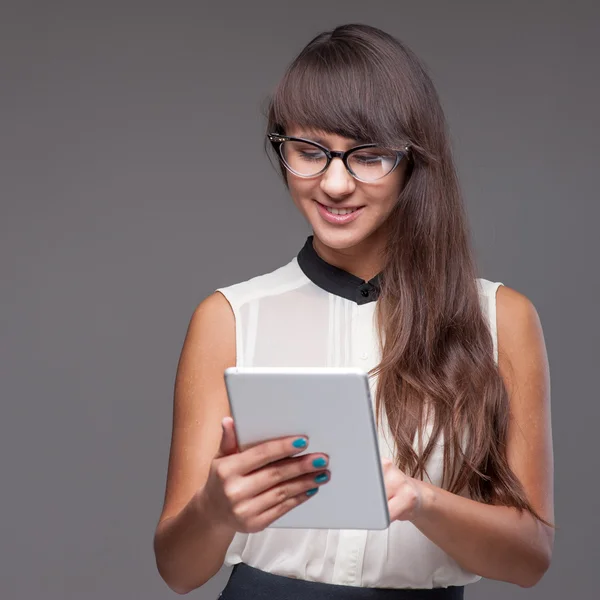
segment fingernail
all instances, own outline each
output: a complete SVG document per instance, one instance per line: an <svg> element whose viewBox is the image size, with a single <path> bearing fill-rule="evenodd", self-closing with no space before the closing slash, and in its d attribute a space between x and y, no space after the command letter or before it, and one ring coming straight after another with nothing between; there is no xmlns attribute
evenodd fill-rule
<svg viewBox="0 0 600 600"><path fill-rule="evenodd" d="M319 488L315 488L308 490L306 493L307 496L311 496L317 493L318 489Z"/></svg>
<svg viewBox="0 0 600 600"><path fill-rule="evenodd" d="M307 444L306 440L303 438L298 438L291 444L296 448L302 448L306 446Z"/></svg>
<svg viewBox="0 0 600 600"><path fill-rule="evenodd" d="M321 483L324 482L328 480L328 475L327 473L323 473L315 477L314 481L317 483Z"/></svg>
<svg viewBox="0 0 600 600"><path fill-rule="evenodd" d="M327 460L325 458L321 457L314 459L312 463L314 467L316 467L317 468L326 466L327 462Z"/></svg>

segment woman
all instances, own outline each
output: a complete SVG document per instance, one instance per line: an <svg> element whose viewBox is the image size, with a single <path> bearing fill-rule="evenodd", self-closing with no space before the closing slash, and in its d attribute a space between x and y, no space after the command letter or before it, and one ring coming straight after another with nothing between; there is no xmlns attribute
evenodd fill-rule
<svg viewBox="0 0 600 600"><path fill-rule="evenodd" d="M296 257L275 271L216 291L199 304L192 317L181 356L175 387L174 422L165 503L154 538L158 570L172 589L183 594L204 584L223 564L236 565L223 595L226 600L242 598L462 598L464 586L486 576L526 587L536 584L550 565L553 543L553 484L548 365L541 326L534 306L524 295L497 282L477 278L442 109L431 81L410 49L380 30L364 25L345 25L315 37L290 66L272 96L268 114L266 146L276 153L289 194L314 231ZM236 364L266 366L361 366L370 371L392 525L385 531L266 530L270 523L302 502L308 502L336 471L317 447L298 457L311 440L289 438L271 441L239 453L223 380L223 369Z"/></svg>

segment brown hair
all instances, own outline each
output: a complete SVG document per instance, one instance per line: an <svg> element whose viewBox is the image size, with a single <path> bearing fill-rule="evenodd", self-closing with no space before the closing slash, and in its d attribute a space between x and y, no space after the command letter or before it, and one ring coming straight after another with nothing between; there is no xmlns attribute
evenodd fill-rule
<svg viewBox="0 0 600 600"><path fill-rule="evenodd" d="M396 465L415 478L426 475L426 463L442 436L444 445L443 486L456 494L466 490L474 500L523 508L545 523L532 507L519 480L509 466L505 451L509 418L509 403L507 391L494 359L492 337L480 304L475 265L470 245L468 228L452 156L445 118L434 85L418 58L401 42L375 27L351 23L317 35L291 63L267 105L268 132L283 133L292 123L394 148L410 145L410 159L404 187L389 218L390 232L381 275L381 291L376 313L381 345L381 362L369 375L377 374L376 413L379 422L384 409L396 446ZM416 434L421 441L430 416L432 431L425 446L413 447ZM280 166L287 185L287 171Z"/></svg>

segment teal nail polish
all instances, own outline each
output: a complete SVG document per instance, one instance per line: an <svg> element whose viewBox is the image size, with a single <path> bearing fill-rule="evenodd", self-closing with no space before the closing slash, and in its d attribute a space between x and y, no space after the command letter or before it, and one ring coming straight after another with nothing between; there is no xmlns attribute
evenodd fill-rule
<svg viewBox="0 0 600 600"><path fill-rule="evenodd" d="M291 444L296 448L304 448L307 444L306 440L303 438L298 438Z"/></svg>
<svg viewBox="0 0 600 600"><path fill-rule="evenodd" d="M327 462L324 458L320 457L318 458L317 458L312 462L313 466L317 468L326 466Z"/></svg>
<svg viewBox="0 0 600 600"><path fill-rule="evenodd" d="M315 477L314 481L317 483L322 483L328 480L328 475L327 473L323 473Z"/></svg>
<svg viewBox="0 0 600 600"><path fill-rule="evenodd" d="M306 493L306 495L311 496L317 493L318 489L319 488L315 488L308 490Z"/></svg>

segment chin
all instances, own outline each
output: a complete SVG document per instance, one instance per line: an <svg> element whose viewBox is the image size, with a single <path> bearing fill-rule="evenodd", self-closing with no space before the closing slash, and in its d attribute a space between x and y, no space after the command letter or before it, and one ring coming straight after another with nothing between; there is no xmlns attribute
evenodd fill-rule
<svg viewBox="0 0 600 600"><path fill-rule="evenodd" d="M329 228L311 224L315 236L327 247L338 250L342 250L353 247L359 244L369 237L370 232L363 231L358 228L354 229L350 228L334 227Z"/></svg>

